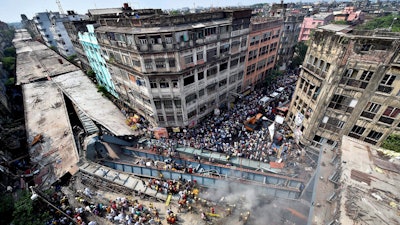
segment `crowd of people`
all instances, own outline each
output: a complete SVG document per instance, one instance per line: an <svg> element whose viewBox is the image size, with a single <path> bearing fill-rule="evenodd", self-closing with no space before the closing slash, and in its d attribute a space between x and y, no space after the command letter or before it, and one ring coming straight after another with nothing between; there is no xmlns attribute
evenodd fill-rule
<svg viewBox="0 0 400 225"><path fill-rule="evenodd" d="M231 156L243 157L267 162L271 156L277 153L277 149L283 144L285 134L272 141L268 131L268 127L264 125L259 126L259 129L249 130L244 126L244 122L250 118L260 114L270 122L264 123L269 125L274 121L277 107L280 107L289 102L294 91L294 87L297 76L292 73L277 79L276 83L258 90L254 90L248 95L237 100L232 108L228 109L222 109L219 114L210 115L197 124L196 127L176 133L171 132L168 139L163 139L159 140L160 144L165 146L169 153L174 151L174 148L178 145L226 153ZM280 87L285 88L277 98L273 99L267 104L261 104L259 100L264 96L267 96ZM282 133L291 132L282 126Z"/></svg>

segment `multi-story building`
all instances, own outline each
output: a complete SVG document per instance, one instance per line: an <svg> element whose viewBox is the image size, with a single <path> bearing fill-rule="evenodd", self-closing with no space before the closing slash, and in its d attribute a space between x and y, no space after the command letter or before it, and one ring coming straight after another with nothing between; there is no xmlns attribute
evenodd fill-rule
<svg viewBox="0 0 400 225"><path fill-rule="evenodd" d="M40 39L41 37L41 36L37 28L33 19L32 20L28 19L28 18L25 14L21 14L21 22L24 28L28 30L28 31L31 35L33 39Z"/></svg>
<svg viewBox="0 0 400 225"><path fill-rule="evenodd" d="M155 126L170 127L181 126L194 126L197 122L215 109L228 104L230 98L242 90L242 86L251 14L251 9L215 11L203 13L189 14L176 16L168 15L157 9L132 10L125 4L121 13L104 16L90 10L91 15L96 15L98 22L101 26L95 30L103 55L106 59L115 87L120 99L133 108Z"/></svg>
<svg viewBox="0 0 400 225"><path fill-rule="evenodd" d="M301 25L300 35L299 33L298 41L305 41L309 40L311 32L317 28L317 27L322 26L328 24L334 19L334 15L331 13L318 13L320 14L315 14L308 17L305 17Z"/></svg>
<svg viewBox="0 0 400 225"><path fill-rule="evenodd" d="M64 22L64 26L72 43L74 49L77 56L77 63L82 70L86 72L92 69L90 65L89 61L86 56L86 54L80 42L78 35L80 32L83 33L88 32L87 25L90 24L94 24L95 22L96 21L86 20L81 20L77 21L70 21Z"/></svg>
<svg viewBox="0 0 400 225"><path fill-rule="evenodd" d="M396 33L380 33L376 31L360 31L354 30L350 33L345 33L349 27L330 24L316 29L305 58L291 103L287 119L289 126L293 129L295 134L303 144L319 144L326 143L334 145L339 141L344 134L378 146L392 133L400 133L400 58L399 51L400 36Z"/></svg>
<svg viewBox="0 0 400 225"><path fill-rule="evenodd" d="M66 29L64 26L64 22L73 21L78 21L83 20L88 18L84 15L77 15L72 11L68 11L68 14L65 15L58 12L45 12L37 13L34 18L35 24L41 35L46 45L50 47L52 46L56 48L59 53L65 57L67 57L75 54L75 51Z"/></svg>
<svg viewBox="0 0 400 225"><path fill-rule="evenodd" d="M282 28L283 23L283 19L279 18L269 17L256 17L251 20L249 39L248 55L246 59L246 69L242 87L244 91L248 89L253 88L258 84L262 83L262 82L270 73L274 67L278 49L278 45Z"/></svg>
<svg viewBox="0 0 400 225"><path fill-rule="evenodd" d="M350 6L352 7L345 7L343 10L339 11L334 11L333 13L334 17L334 21L341 21L345 22L350 25L356 25L361 23L364 22L365 18L365 13L360 10L357 11L354 6Z"/></svg>
<svg viewBox="0 0 400 225"><path fill-rule="evenodd" d="M298 10L294 10L288 11L287 9L288 5L283 3L281 0L281 4L274 4L270 11L270 16L275 17L283 18L283 27L281 36L280 41L278 47L278 55L276 63L279 67L279 70L283 70L287 69L290 65L292 61L295 50L297 44L300 31L301 24L304 18L304 14L299 12Z"/></svg>
<svg viewBox="0 0 400 225"><path fill-rule="evenodd" d="M52 25L51 23L50 16L51 15L55 16L59 16L59 12L51 12L53 13L45 12L35 13L34 19L33 19L37 28L45 43L48 47L52 47L50 46L56 47L57 45L55 40L53 34L50 29Z"/></svg>
<svg viewBox="0 0 400 225"><path fill-rule="evenodd" d="M106 87L107 91L113 95L113 96L118 97L118 95L115 90L115 86L113 81L112 81L110 73L106 65L106 61L101 55L101 50L95 35L94 30L94 24L87 24L87 32L78 32L78 36L80 43L83 47L84 52L89 62L90 66L95 73L97 82L102 86Z"/></svg>
<svg viewBox="0 0 400 225"><path fill-rule="evenodd" d="M50 14L50 18L52 25L50 28L57 45L56 46L60 54L66 57L70 56L75 54L75 50L71 40L65 27L64 24L65 23L69 21L79 21L84 20L89 18L85 15L79 15L77 14L73 11L68 11L68 14L64 15Z"/></svg>

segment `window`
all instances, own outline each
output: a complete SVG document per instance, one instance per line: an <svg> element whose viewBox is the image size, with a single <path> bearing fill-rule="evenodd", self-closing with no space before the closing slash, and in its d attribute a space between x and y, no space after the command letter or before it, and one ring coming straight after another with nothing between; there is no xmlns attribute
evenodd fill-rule
<svg viewBox="0 0 400 225"><path fill-rule="evenodd" d="M177 108L181 108L181 100L174 100L175 107Z"/></svg>
<svg viewBox="0 0 400 225"><path fill-rule="evenodd" d="M190 84L194 83L195 79L194 80L194 75L191 75L191 76L184 78L184 86L186 86Z"/></svg>
<svg viewBox="0 0 400 225"><path fill-rule="evenodd" d="M358 72L358 70L352 69L347 69L347 70L344 76L347 77L351 78L355 78Z"/></svg>
<svg viewBox="0 0 400 225"><path fill-rule="evenodd" d="M187 95L185 99L187 104L191 103L191 102L196 100L197 98L197 97L196 93L191 93L193 94L189 94L188 97Z"/></svg>
<svg viewBox="0 0 400 225"><path fill-rule="evenodd" d="M168 59L169 67L175 67L175 59L174 58L170 58Z"/></svg>
<svg viewBox="0 0 400 225"><path fill-rule="evenodd" d="M360 80L369 81L370 81L371 77L372 79L373 72L371 71L364 71L360 78Z"/></svg>
<svg viewBox="0 0 400 225"><path fill-rule="evenodd" d="M236 74L234 74L230 76L229 79L229 84L233 84L236 80Z"/></svg>
<svg viewBox="0 0 400 225"><path fill-rule="evenodd" d="M203 89L202 88L199 92L199 98L203 96L205 94L205 90Z"/></svg>
<svg viewBox="0 0 400 225"><path fill-rule="evenodd" d="M400 112L400 109L389 106L388 106L382 115L379 119L379 121L388 124L392 124L394 122L394 118L396 118Z"/></svg>
<svg viewBox="0 0 400 225"><path fill-rule="evenodd" d="M165 43L168 44L172 44L173 42L173 41L172 37L165 37Z"/></svg>
<svg viewBox="0 0 400 225"><path fill-rule="evenodd" d="M258 44L260 40L260 36L256 36L252 37L252 38L250 42L250 46L257 45Z"/></svg>
<svg viewBox="0 0 400 225"><path fill-rule="evenodd" d="M354 102L356 105L356 100L345 96L335 94L333 97L331 102L330 102L328 107L351 113L353 109L354 105Z"/></svg>
<svg viewBox="0 0 400 225"><path fill-rule="evenodd" d="M227 83L227 79L224 79L219 82L219 87L222 87L226 85Z"/></svg>
<svg viewBox="0 0 400 225"><path fill-rule="evenodd" d="M325 67L323 71L327 72L328 70L329 72L330 67L330 63L326 63Z"/></svg>
<svg viewBox="0 0 400 225"><path fill-rule="evenodd" d="M266 64L267 59L266 59L259 61L257 64L257 70L260 70L264 68Z"/></svg>
<svg viewBox="0 0 400 225"><path fill-rule="evenodd" d="M371 44L363 44L361 48L361 51L369 51L371 47Z"/></svg>
<svg viewBox="0 0 400 225"><path fill-rule="evenodd" d="M157 82L155 81L150 81L150 84L151 88L157 88Z"/></svg>
<svg viewBox="0 0 400 225"><path fill-rule="evenodd" d="M198 72L197 77L198 75L198 80L200 80L204 79L204 71L200 71L202 72Z"/></svg>
<svg viewBox="0 0 400 225"><path fill-rule="evenodd" d="M253 64L248 66L246 70L246 75L248 75L254 72L255 70L256 64L255 63Z"/></svg>
<svg viewBox="0 0 400 225"><path fill-rule="evenodd" d="M165 59L155 59L156 67L157 68L166 68L166 66Z"/></svg>
<svg viewBox="0 0 400 225"><path fill-rule="evenodd" d="M361 114L362 117L366 117L367 118L372 119L374 118L376 114L379 110L381 106L381 105L375 103L369 102L368 103L365 108L363 112Z"/></svg>
<svg viewBox="0 0 400 225"><path fill-rule="evenodd" d="M207 51L207 61L209 61L213 59L215 59L215 58L217 55L217 49L215 48L213 49L211 49Z"/></svg>
<svg viewBox="0 0 400 225"><path fill-rule="evenodd" d="M364 132L366 128L360 126L354 125L351 131L351 133L358 134L358 135L362 135Z"/></svg>
<svg viewBox="0 0 400 225"><path fill-rule="evenodd" d="M197 60L203 60L203 52L199 52L195 55L197 56Z"/></svg>
<svg viewBox="0 0 400 225"><path fill-rule="evenodd" d="M206 28L204 31L205 36L207 36L211 35L216 34L216 27L211 27L213 28Z"/></svg>
<svg viewBox="0 0 400 225"><path fill-rule="evenodd" d="M164 118L165 117L161 115L159 116L158 117L158 121L162 122L165 121Z"/></svg>
<svg viewBox="0 0 400 225"><path fill-rule="evenodd" d="M230 49L230 44L226 44L220 47L220 54L222 54L229 53Z"/></svg>
<svg viewBox="0 0 400 225"><path fill-rule="evenodd" d="M238 65L239 61L239 58L235 58L237 59L232 59L230 62L230 68L234 67L234 66Z"/></svg>
<svg viewBox="0 0 400 225"><path fill-rule="evenodd" d="M258 49L257 51L257 49L255 50L249 51L248 56L248 61L250 61L257 58Z"/></svg>
<svg viewBox="0 0 400 225"><path fill-rule="evenodd" d="M244 72L242 71L241 70L238 74L237 78L239 78L236 80L242 80Z"/></svg>
<svg viewBox="0 0 400 225"><path fill-rule="evenodd" d="M221 64L220 65L220 72L221 72L227 69L228 65L228 62L226 62Z"/></svg>
<svg viewBox="0 0 400 225"><path fill-rule="evenodd" d="M217 67L212 67L214 68L209 68L207 71L207 77L210 78L216 75L218 71Z"/></svg>
<svg viewBox="0 0 400 225"><path fill-rule="evenodd" d="M140 67L141 66L140 61L136 59L132 59L133 66L138 67Z"/></svg>
<svg viewBox="0 0 400 225"><path fill-rule="evenodd" d="M372 144L376 144L378 140L382 137L383 134L379 132L377 132L373 130L372 129L364 140L365 141Z"/></svg>
<svg viewBox="0 0 400 225"><path fill-rule="evenodd" d="M169 88L169 82L164 80L161 80L160 83L160 88Z"/></svg>
<svg viewBox="0 0 400 225"><path fill-rule="evenodd" d="M178 84L178 80L172 80L173 88L179 88Z"/></svg>
<svg viewBox="0 0 400 225"><path fill-rule="evenodd" d="M216 85L218 84L215 83L213 84L211 84L207 86L207 93L209 94L214 93L216 89Z"/></svg>
<svg viewBox="0 0 400 225"><path fill-rule="evenodd" d="M384 112L383 115L386 116L393 118L396 118L400 111L400 109L389 106L388 106Z"/></svg>
<svg viewBox="0 0 400 225"><path fill-rule="evenodd" d="M167 121L170 122L174 122L175 120L175 119L174 115L167 115Z"/></svg>
<svg viewBox="0 0 400 225"><path fill-rule="evenodd" d="M163 101L164 105L164 108L173 108L172 101L173 100L165 100Z"/></svg>
<svg viewBox="0 0 400 225"><path fill-rule="evenodd" d="M268 53L268 47L270 46L266 45L268 46L262 46L264 47L260 48L259 55L260 56L264 55Z"/></svg>
<svg viewBox="0 0 400 225"><path fill-rule="evenodd" d="M160 109L163 107L161 105L161 101L157 100L154 101L154 102L156 109Z"/></svg>
<svg viewBox="0 0 400 225"><path fill-rule="evenodd" d="M184 58L185 64L188 64L193 63L193 56L191 55L189 56L185 56Z"/></svg>
<svg viewBox="0 0 400 225"><path fill-rule="evenodd" d="M188 118L192 118L192 117L196 116L196 110L194 110L188 113Z"/></svg>
<svg viewBox="0 0 400 225"><path fill-rule="evenodd" d="M150 59L145 59L145 68L148 69L153 69L152 60Z"/></svg>
<svg viewBox="0 0 400 225"><path fill-rule="evenodd" d="M247 38L243 38L241 43L241 47L246 47L247 45Z"/></svg>

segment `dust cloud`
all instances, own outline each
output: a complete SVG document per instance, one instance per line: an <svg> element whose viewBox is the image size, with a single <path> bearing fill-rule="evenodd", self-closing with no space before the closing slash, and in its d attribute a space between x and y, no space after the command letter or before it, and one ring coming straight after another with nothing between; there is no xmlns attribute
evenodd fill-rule
<svg viewBox="0 0 400 225"><path fill-rule="evenodd" d="M261 187L258 187L236 183L233 182L226 185L219 185L218 188L210 189L199 197L205 199L223 206L225 209L230 208L233 214L225 218L221 224L226 224L267 225L303 225L307 224L307 219L309 210L308 206L297 200L277 198L270 195L262 194ZM249 214L248 220L240 219L239 218L242 213L242 218Z"/></svg>

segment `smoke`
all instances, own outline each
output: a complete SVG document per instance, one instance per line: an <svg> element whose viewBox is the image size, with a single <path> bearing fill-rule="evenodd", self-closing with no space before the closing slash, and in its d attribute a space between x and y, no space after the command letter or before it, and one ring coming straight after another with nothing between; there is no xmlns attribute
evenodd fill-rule
<svg viewBox="0 0 400 225"><path fill-rule="evenodd" d="M278 225L291 224L302 225L307 223L309 207L297 200L277 198L270 195L262 194L266 190L259 190L264 187L247 185L234 182L228 183L222 183L218 185L218 188L212 189L208 189L206 193L201 193L200 198L209 200L219 204L226 208L228 207L232 209L232 215L223 219L224 220L222 224L228 224L265 225ZM248 212L250 215L246 224L243 220L239 222L239 214L246 216Z"/></svg>

